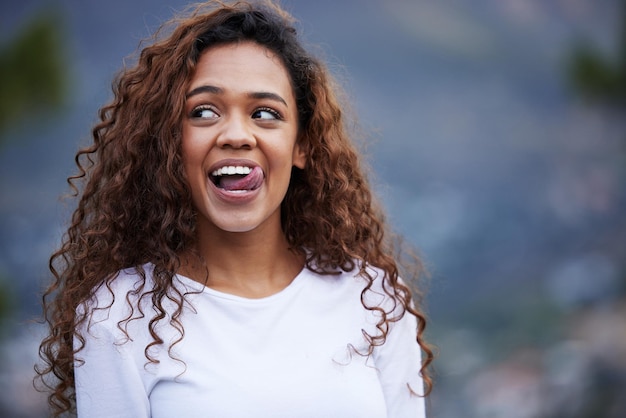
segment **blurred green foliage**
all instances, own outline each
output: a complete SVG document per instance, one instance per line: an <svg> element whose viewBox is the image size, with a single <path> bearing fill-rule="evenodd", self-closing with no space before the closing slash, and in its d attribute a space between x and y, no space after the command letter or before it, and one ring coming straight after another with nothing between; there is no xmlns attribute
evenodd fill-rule
<svg viewBox="0 0 626 418"><path fill-rule="evenodd" d="M8 129L26 120L28 116L35 117L35 123L40 123L42 119L35 116L46 114L60 107L66 98L67 87L68 87L63 43L61 19L54 13L40 13L29 23L21 27L16 36L0 46L0 147L9 140ZM4 320L9 317L14 308L12 299L14 295L8 276L0 276L0 340L5 326Z"/></svg>
<svg viewBox="0 0 626 418"><path fill-rule="evenodd" d="M16 125L28 116L33 116L40 112L47 112L60 106L65 101L67 88L66 66L62 39L61 20L55 13L41 13L30 22L22 27L13 39L0 46L0 146L8 140L6 132L9 127Z"/></svg>
<svg viewBox="0 0 626 418"><path fill-rule="evenodd" d="M576 91L586 98L591 100L613 105L626 106L626 1L622 1L622 29L616 59L611 59L601 54L598 48L587 44L581 45L574 49L569 66L569 75Z"/></svg>
<svg viewBox="0 0 626 418"><path fill-rule="evenodd" d="M0 341L4 336L4 332L6 328L6 324L4 322L10 315L14 308L13 299L13 293L8 285L8 281L6 276L0 274Z"/></svg>

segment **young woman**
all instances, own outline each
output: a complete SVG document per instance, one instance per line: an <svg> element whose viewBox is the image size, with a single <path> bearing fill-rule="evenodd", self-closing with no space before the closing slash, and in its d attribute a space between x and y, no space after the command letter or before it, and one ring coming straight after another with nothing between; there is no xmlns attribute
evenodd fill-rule
<svg viewBox="0 0 626 418"><path fill-rule="evenodd" d="M84 180L81 196L62 247L52 256L50 264L55 280L43 298L50 333L39 348L44 362L37 372L51 389L50 404L56 416L76 409L79 417L425 417L424 398L432 386L426 369L434 356L422 337L426 320L400 276L390 237L359 164L358 156L347 134L333 82L324 66L301 47L289 15L272 3L203 4L184 19L176 20L173 32L142 50L136 65L121 72L114 86L114 101L100 111L101 122L93 129L93 145L77 153L79 173L69 181Z"/></svg>

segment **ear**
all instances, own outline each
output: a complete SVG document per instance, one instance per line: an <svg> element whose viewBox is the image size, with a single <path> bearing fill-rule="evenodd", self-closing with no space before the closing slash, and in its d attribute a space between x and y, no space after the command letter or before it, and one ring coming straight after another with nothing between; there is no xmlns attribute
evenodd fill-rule
<svg viewBox="0 0 626 418"><path fill-rule="evenodd" d="M306 155L299 143L296 143L294 147L292 159L293 163L293 166L298 167L296 168L304 169L306 165Z"/></svg>

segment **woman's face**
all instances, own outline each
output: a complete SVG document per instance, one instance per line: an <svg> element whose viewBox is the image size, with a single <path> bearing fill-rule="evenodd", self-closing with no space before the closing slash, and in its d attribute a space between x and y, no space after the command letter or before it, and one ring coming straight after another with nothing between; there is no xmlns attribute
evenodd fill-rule
<svg viewBox="0 0 626 418"><path fill-rule="evenodd" d="M289 185L292 166L304 168L305 158L296 142L298 131L298 117L294 95L288 74L280 59L267 49L252 42L211 47L202 53L186 94L185 114L182 125L182 149L185 169L198 217L199 233L221 230L228 232L247 232L262 228L280 228L280 206Z"/></svg>

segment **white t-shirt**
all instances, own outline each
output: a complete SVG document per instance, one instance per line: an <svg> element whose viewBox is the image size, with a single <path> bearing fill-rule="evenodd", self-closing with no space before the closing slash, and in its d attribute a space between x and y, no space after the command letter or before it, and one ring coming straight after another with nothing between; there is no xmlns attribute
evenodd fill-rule
<svg viewBox="0 0 626 418"><path fill-rule="evenodd" d="M131 339L127 339L117 324L129 316L130 310L126 298L129 291L137 288L141 280L134 270L123 270L111 285L114 297L104 285L96 293L96 299L88 305L91 315L89 333L84 333L86 345L76 356L75 376L78 417L229 418L257 417L290 418L352 417L365 418L425 417L424 399L410 392L423 393L423 383L419 375L420 351L415 339L416 319L408 314L392 325L385 344L376 348L370 358L357 354L353 349L366 352L368 345L361 330L376 336L377 315L363 308L360 297L366 281L354 273L326 276L317 274L305 268L284 291L259 299L249 299L213 290L183 276L175 276L174 284L182 293L197 292L189 294L180 320L184 329L184 337L164 319L155 329L166 344L149 348L148 353L159 361L155 364L147 361L144 350L152 340L148 325L155 312L148 295L141 302L143 317L136 308L133 319L125 325ZM378 277L368 297L370 303L387 304L391 302L382 292L382 272L371 269ZM141 293L151 288L151 265L146 265L146 285ZM139 306L138 297L130 295L133 306ZM168 302L166 308L171 314L174 305ZM169 344L178 340L168 355Z"/></svg>

